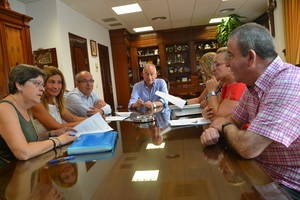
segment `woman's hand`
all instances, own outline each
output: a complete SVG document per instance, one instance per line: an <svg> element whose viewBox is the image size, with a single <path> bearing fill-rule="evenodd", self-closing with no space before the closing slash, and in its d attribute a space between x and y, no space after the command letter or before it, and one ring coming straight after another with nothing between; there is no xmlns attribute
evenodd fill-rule
<svg viewBox="0 0 300 200"><path fill-rule="evenodd" d="M63 133L65 134L60 135L58 138L62 146L63 145L67 144L73 141L78 137L76 136L72 136L67 133Z"/></svg>
<svg viewBox="0 0 300 200"><path fill-rule="evenodd" d="M214 76L213 78L207 81L206 84L206 88L208 92L212 92L215 91L213 92L217 91L219 83L218 82Z"/></svg>
<svg viewBox="0 0 300 200"><path fill-rule="evenodd" d="M76 132L76 130L70 127L65 127L58 129L50 131L50 132L49 136L53 137L55 136L59 136L67 132Z"/></svg>
<svg viewBox="0 0 300 200"><path fill-rule="evenodd" d="M207 106L203 109L202 114L203 117L212 121L213 120L215 116L212 108L208 106Z"/></svg>

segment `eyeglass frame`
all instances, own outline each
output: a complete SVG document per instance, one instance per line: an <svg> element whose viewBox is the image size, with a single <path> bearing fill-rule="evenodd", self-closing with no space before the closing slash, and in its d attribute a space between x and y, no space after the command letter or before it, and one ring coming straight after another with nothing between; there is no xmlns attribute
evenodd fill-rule
<svg viewBox="0 0 300 200"><path fill-rule="evenodd" d="M42 88L44 88L44 83L45 85L44 81L42 81L34 79L30 79L26 81L33 83L31 84L33 84L37 87Z"/></svg>
<svg viewBox="0 0 300 200"><path fill-rule="evenodd" d="M78 80L78 83L94 83L96 81L94 79L91 79L87 80Z"/></svg>

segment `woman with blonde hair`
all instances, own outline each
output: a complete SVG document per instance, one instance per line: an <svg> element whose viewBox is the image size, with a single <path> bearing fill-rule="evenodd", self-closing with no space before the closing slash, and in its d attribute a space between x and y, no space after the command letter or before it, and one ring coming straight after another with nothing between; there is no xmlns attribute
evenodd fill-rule
<svg viewBox="0 0 300 200"><path fill-rule="evenodd" d="M34 118L35 118L34 123L38 133L41 134L47 130L51 130L66 127L71 127L77 124L85 118L78 117L72 114L67 110L65 106L64 93L66 89L66 85L64 77L61 71L57 68L52 66L44 67L44 73L46 74L45 83L45 91L41 99L41 103L37 104L38 105L33 106L32 111Z"/></svg>
<svg viewBox="0 0 300 200"><path fill-rule="evenodd" d="M216 56L216 53L214 52L208 52L203 55L199 61L200 67L199 71L200 71L202 77L203 83L205 83L213 77L213 70L214 60ZM197 104L203 102L203 99L204 101L207 94L207 92L206 88L205 88L199 97L194 98L190 99L187 100L187 104Z"/></svg>

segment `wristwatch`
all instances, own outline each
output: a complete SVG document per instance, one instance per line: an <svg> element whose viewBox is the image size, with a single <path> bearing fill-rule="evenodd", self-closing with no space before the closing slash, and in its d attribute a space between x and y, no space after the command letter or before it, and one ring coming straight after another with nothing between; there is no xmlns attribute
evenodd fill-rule
<svg viewBox="0 0 300 200"><path fill-rule="evenodd" d="M229 125L233 125L233 123L229 122L222 124L222 133L224 133L224 128Z"/></svg>
<svg viewBox="0 0 300 200"><path fill-rule="evenodd" d="M217 96L217 93L214 91L210 91L212 92L207 93L206 98L207 99L212 96Z"/></svg>
<svg viewBox="0 0 300 200"><path fill-rule="evenodd" d="M154 110L157 106L153 101L152 105L153 103L153 105Z"/></svg>

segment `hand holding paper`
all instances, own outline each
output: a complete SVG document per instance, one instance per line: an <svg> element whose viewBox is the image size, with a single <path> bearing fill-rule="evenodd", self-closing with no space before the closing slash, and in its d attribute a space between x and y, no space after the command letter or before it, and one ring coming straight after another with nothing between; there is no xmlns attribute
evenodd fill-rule
<svg viewBox="0 0 300 200"><path fill-rule="evenodd" d="M93 133L106 132L112 130L113 130L107 123L99 113L97 113L92 116L86 119L79 124L74 127L74 128L77 132L77 133L73 135L79 136L82 134L88 134Z"/></svg>
<svg viewBox="0 0 300 200"><path fill-rule="evenodd" d="M161 97L162 98L166 99L170 102L174 104L180 108L183 108L186 103L186 100L180 98L172 95L168 94L165 93L160 91L156 91L155 93L156 95Z"/></svg>

